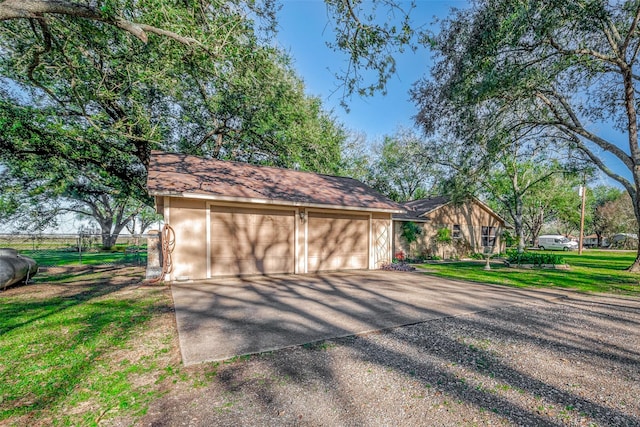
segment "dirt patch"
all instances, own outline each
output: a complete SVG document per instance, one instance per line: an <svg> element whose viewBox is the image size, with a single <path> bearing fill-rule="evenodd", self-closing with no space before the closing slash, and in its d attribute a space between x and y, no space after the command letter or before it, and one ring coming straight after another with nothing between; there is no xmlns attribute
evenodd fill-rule
<svg viewBox="0 0 640 427"><path fill-rule="evenodd" d="M140 286L144 277L144 269L140 267L107 266L78 266L56 267L41 267L38 272L28 284L15 284L5 290L0 290L0 297L28 296L38 298L63 297L86 291L95 286L100 286L109 291L123 289L134 286Z"/></svg>
<svg viewBox="0 0 640 427"><path fill-rule="evenodd" d="M229 363L210 363L184 368L189 377L172 385L165 396L152 403L147 414L136 424L157 426L184 425L444 425L597 425L640 426L640 305L638 299L574 296L567 300L507 308L453 318L431 321L382 333L335 340L259 355ZM124 425L113 419L113 425Z"/></svg>

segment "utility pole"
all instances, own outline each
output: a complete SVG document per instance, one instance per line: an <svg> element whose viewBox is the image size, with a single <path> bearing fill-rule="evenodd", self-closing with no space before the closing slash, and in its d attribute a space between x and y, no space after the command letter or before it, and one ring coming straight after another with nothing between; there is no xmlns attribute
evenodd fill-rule
<svg viewBox="0 0 640 427"><path fill-rule="evenodd" d="M582 255L583 250L584 230L585 205L586 199L586 174L583 181L583 184L580 189L581 201L581 213L580 224L579 245L579 255Z"/></svg>

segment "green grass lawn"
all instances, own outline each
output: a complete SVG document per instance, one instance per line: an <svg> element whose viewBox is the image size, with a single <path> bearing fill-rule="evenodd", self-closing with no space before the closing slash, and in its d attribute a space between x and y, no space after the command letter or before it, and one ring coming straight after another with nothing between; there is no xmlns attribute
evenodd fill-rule
<svg viewBox="0 0 640 427"><path fill-rule="evenodd" d="M20 254L34 259L40 266L59 266L82 265L92 265L115 264L129 263L142 265L146 265L146 259L147 255L146 250L137 253L124 252L124 250L118 251L99 251L87 252L80 254L76 251L58 250L21 250Z"/></svg>
<svg viewBox="0 0 640 427"><path fill-rule="evenodd" d="M474 261L437 264L426 264L422 266L430 275L486 283L518 287L552 287L572 289L584 292L598 292L620 294L627 294L640 296L640 274L623 271L635 260L636 252L618 251L586 250L581 256L576 252L555 252L564 258L565 262L570 266L570 270L522 269L509 268L501 264L493 263L490 271L483 270L484 262Z"/></svg>
<svg viewBox="0 0 640 427"><path fill-rule="evenodd" d="M125 412L133 415L143 413L149 400L158 395L157 387L152 386L164 372L166 364L162 357L172 351L172 330L157 331L161 336L150 343L151 321L160 313L170 311L170 302L163 292L163 287L139 288L143 269L123 268L87 269L72 277L67 274L41 278L35 285L10 288L0 294L0 424L35 425L97 425L101 419Z"/></svg>

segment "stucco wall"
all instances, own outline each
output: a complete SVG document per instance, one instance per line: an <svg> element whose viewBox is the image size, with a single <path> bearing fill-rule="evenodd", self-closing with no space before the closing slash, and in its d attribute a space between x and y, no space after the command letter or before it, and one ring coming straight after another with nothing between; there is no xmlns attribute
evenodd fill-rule
<svg viewBox="0 0 640 427"><path fill-rule="evenodd" d="M172 227L175 233L175 247L172 254L173 270L170 275L172 280L181 277L192 279L206 278L207 265L206 248L207 241L206 230L206 201L180 198L172 198L164 203L165 221Z"/></svg>
<svg viewBox="0 0 640 427"><path fill-rule="evenodd" d="M182 278L190 280L201 280L207 278L209 266L208 247L211 237L207 235L207 221L211 221L210 214L206 214L213 202L206 200L166 197L157 203L163 206L162 212L165 217L165 222L173 228L175 233L175 246L172 254L173 270L170 275L170 280L178 280ZM365 242L371 241L365 254L366 259L364 267L379 268L383 262L390 262L392 245L391 214L385 213L372 213L361 211L310 209L283 206L282 209L295 210L295 223L293 241L295 245L292 252L294 257L295 272L304 273L309 261L309 248L311 244L308 239L316 234L308 229L310 213L341 214L352 217L356 215L371 219L367 226L358 228ZM261 205L242 203L214 203L215 207L219 205L256 208ZM215 230L211 230L211 235L215 237Z"/></svg>

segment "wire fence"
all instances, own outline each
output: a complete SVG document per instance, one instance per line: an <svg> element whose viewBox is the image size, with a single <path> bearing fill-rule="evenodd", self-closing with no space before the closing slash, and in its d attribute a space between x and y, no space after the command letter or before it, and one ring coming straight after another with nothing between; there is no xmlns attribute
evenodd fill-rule
<svg viewBox="0 0 640 427"><path fill-rule="evenodd" d="M108 250L102 249L102 239L100 234L79 233L81 234L0 234L0 248L11 248L17 250L20 254L34 259L42 267L78 265L146 265L147 254L146 235L135 236L131 235L125 235L119 236L114 246Z"/></svg>

